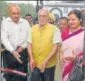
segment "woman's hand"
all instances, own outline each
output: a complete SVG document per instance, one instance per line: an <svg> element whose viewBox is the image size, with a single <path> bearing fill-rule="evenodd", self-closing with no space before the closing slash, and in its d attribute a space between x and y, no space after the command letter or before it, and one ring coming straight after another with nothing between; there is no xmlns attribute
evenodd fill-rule
<svg viewBox="0 0 85 81"><path fill-rule="evenodd" d="M72 52L72 56L65 57L65 59L71 61L75 61L77 57L77 56L74 50Z"/></svg>
<svg viewBox="0 0 85 81"><path fill-rule="evenodd" d="M62 64L66 61L64 56L63 53L60 57L61 66L62 65L64 65Z"/></svg>

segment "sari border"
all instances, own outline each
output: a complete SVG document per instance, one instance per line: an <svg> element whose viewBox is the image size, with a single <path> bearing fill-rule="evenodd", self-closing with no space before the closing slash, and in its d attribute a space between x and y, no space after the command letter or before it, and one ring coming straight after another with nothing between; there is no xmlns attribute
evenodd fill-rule
<svg viewBox="0 0 85 81"><path fill-rule="evenodd" d="M69 36L62 41L64 41L71 37L72 37L80 33L85 30L85 29L79 29L79 30L69 35L67 35Z"/></svg>

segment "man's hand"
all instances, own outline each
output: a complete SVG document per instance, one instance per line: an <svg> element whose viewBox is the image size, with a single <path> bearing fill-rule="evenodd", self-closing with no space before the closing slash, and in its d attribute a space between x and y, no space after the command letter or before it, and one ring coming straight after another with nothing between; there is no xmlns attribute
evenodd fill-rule
<svg viewBox="0 0 85 81"><path fill-rule="evenodd" d="M23 47L20 46L17 50L18 53L22 52L24 50Z"/></svg>
<svg viewBox="0 0 85 81"><path fill-rule="evenodd" d="M48 62L46 59L42 65L41 70L42 74L45 70Z"/></svg>
<svg viewBox="0 0 85 81"><path fill-rule="evenodd" d="M17 60L18 61L21 63L23 62L20 60L20 56L18 52L16 51L15 51L12 53L13 55Z"/></svg>
<svg viewBox="0 0 85 81"><path fill-rule="evenodd" d="M32 72L33 70L36 66L37 66L34 60L35 59L30 59L30 67Z"/></svg>

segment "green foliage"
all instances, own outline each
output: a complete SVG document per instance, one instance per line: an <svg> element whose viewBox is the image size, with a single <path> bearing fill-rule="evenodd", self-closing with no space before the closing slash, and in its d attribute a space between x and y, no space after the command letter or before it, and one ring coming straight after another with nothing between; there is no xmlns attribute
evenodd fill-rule
<svg viewBox="0 0 85 81"><path fill-rule="evenodd" d="M32 15L34 17L38 16L37 15L36 11L36 7L31 4L24 4L20 3L19 5L21 9L21 14L23 18L27 13L28 13ZM2 15L6 17L9 16L8 10L8 6L10 3L8 5L6 1L1 1L2 14Z"/></svg>
<svg viewBox="0 0 85 81"><path fill-rule="evenodd" d="M1 4L1 11L3 16L7 17L8 15L8 4L6 2L2 1Z"/></svg>

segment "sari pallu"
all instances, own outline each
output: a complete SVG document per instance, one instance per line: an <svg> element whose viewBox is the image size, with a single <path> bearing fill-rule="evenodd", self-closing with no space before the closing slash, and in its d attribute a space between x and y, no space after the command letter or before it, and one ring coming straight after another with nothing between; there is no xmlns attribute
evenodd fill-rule
<svg viewBox="0 0 85 81"><path fill-rule="evenodd" d="M73 51L74 51L76 55L78 55L80 57L84 54L82 53L83 51L83 45L84 35L84 31L83 30L85 29L80 29L77 31L71 34L69 34L70 32L70 28L68 32L67 30L67 34L62 33L64 34L62 35L66 37L62 37L64 38L62 44L62 50L65 58L66 57L74 55L73 54L72 50ZM63 63L62 74L62 79L63 81L67 81L69 76L69 74L74 64L74 62L72 61L65 60L64 65Z"/></svg>

